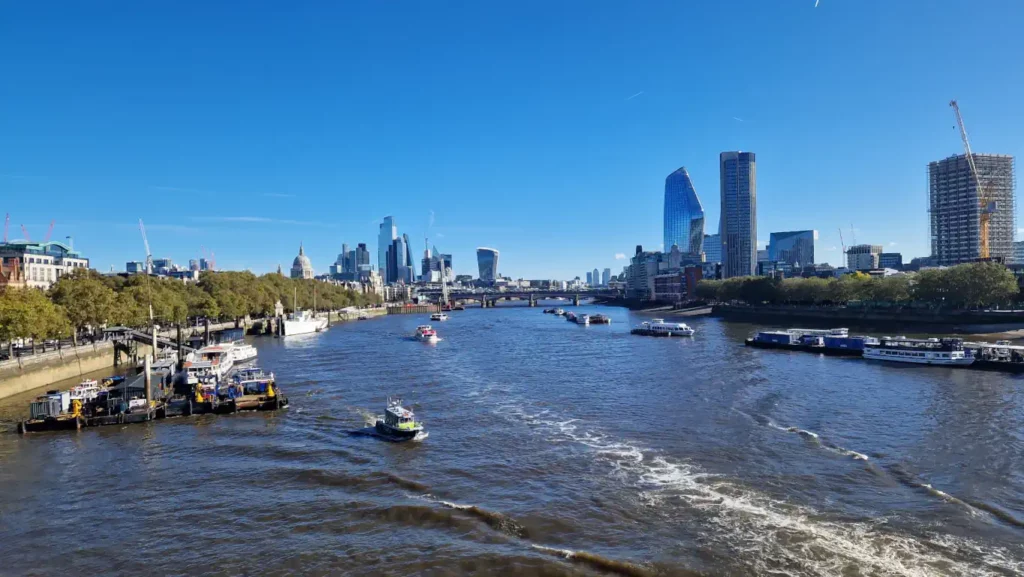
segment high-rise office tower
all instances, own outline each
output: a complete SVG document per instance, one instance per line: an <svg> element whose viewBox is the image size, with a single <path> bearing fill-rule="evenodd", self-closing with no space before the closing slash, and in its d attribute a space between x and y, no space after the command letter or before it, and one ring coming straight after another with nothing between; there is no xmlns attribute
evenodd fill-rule
<svg viewBox="0 0 1024 577"><path fill-rule="evenodd" d="M981 253L981 209L976 180L971 173L967 156L963 154L929 163L929 203L932 256L938 266L948 266L977 260ZM1013 256L1013 238L1015 230L1014 169L1014 156L974 153L973 157L983 189L987 192L989 215L988 241L990 257L1010 260Z"/></svg>
<svg viewBox="0 0 1024 577"><path fill-rule="evenodd" d="M703 249L704 229L704 212L686 169L682 167L669 175L665 181L663 224L664 251L669 251L673 245L678 245L681 252L699 256Z"/></svg>
<svg viewBox="0 0 1024 577"><path fill-rule="evenodd" d="M479 247L477 252L479 275L479 280L487 282L494 282L498 277L498 265L499 251L491 248Z"/></svg>
<svg viewBox="0 0 1024 577"><path fill-rule="evenodd" d="M601 284L606 287L609 286L611 278L611 268L606 268L603 270Z"/></svg>
<svg viewBox="0 0 1024 577"><path fill-rule="evenodd" d="M385 216L380 226L378 240L378 269L385 278L385 282L391 282L387 277L385 273L388 269L388 250L391 248L392 242L397 236L397 228L392 216Z"/></svg>
<svg viewBox="0 0 1024 577"><path fill-rule="evenodd" d="M790 264L803 266L815 264L814 243L818 235L816 230L806 230L802 231L774 232L770 233L770 241L768 247L768 262L782 262Z"/></svg>
<svg viewBox="0 0 1024 577"><path fill-rule="evenodd" d="M756 197L756 159L754 153L734 151L720 153L720 190L721 206L720 233L723 278L755 275L757 258Z"/></svg>
<svg viewBox="0 0 1024 577"><path fill-rule="evenodd" d="M722 256L721 249L720 234L716 233L711 235L705 234L704 237L704 246L705 262L714 263L721 263Z"/></svg>
<svg viewBox="0 0 1024 577"><path fill-rule="evenodd" d="M593 286L594 282L593 277L593 273L591 272L587 272L586 275L586 284L589 286Z"/></svg>
<svg viewBox="0 0 1024 577"><path fill-rule="evenodd" d="M592 270L593 286L597 286L600 285L600 271L596 268Z"/></svg>

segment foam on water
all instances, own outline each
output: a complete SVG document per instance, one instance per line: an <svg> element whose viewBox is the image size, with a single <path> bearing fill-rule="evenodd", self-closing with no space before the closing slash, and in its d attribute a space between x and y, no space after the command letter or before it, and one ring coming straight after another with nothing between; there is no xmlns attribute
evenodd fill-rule
<svg viewBox="0 0 1024 577"><path fill-rule="evenodd" d="M531 413L519 405L509 403L495 410L496 414L525 423L549 435L594 449L595 456L610 466L615 477L637 491L643 502L667 515L679 514L671 508L676 501L702 513L701 519L713 529L707 537L740 554L734 557L747 563L758 574L827 575L852 574L923 577L937 575L994 576L1024 574L1024 561L1005 550L981 546L969 540L934 534L914 536L889 527L884 519L874 522L831 522L811 508L782 502L723 477L709 474L696 465L623 440L617 440L599 430L579 427L572 419L560 418L549 411ZM820 443L818 434L793 427L782 427L769 421L769 426L788 432L794 432ZM837 447L826 447L866 461L866 455Z"/></svg>

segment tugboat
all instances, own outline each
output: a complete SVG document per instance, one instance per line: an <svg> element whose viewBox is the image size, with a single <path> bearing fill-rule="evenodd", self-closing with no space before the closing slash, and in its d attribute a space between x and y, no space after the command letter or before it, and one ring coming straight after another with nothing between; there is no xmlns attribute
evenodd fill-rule
<svg viewBox="0 0 1024 577"><path fill-rule="evenodd" d="M416 421L413 411L402 406L401 399L388 397L385 414L376 419L375 429L378 434L396 440L411 440L425 438L426 434L422 424Z"/></svg>
<svg viewBox="0 0 1024 577"><path fill-rule="evenodd" d="M416 328L415 338L425 342L436 342L438 338L436 331L429 325L421 325Z"/></svg>

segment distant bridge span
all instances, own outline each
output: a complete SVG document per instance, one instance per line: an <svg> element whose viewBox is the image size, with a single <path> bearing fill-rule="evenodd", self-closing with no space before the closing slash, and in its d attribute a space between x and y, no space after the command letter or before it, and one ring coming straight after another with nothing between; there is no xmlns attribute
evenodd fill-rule
<svg viewBox="0 0 1024 577"><path fill-rule="evenodd" d="M529 306L536 306L539 300L562 298L570 300L574 305L578 306L582 300L600 297L611 297L618 296L619 292L614 290L602 291L545 291L514 291L490 292L450 291L449 298L452 303L477 301L485 308L493 307L499 300L518 300L529 301ZM419 294L438 302L441 295L439 291L427 291Z"/></svg>

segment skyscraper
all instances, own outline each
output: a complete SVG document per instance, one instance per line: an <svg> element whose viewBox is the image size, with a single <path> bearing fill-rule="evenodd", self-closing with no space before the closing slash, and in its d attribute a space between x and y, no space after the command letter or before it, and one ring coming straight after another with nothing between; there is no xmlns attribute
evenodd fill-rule
<svg viewBox="0 0 1024 577"><path fill-rule="evenodd" d="M682 167L666 177L665 184L663 225L664 251L669 251L672 245L678 245L681 252L698 255L703 251L704 225L704 212L686 169Z"/></svg>
<svg viewBox="0 0 1024 577"><path fill-rule="evenodd" d="M593 273L591 272L587 272L586 275L586 283L589 287L594 285L594 280Z"/></svg>
<svg viewBox="0 0 1024 577"><path fill-rule="evenodd" d="M802 231L776 232L770 233L770 241L768 247L768 262L783 262L793 265L805 266L815 264L814 243L818 235L816 230L806 230Z"/></svg>
<svg viewBox="0 0 1024 577"><path fill-rule="evenodd" d="M606 287L609 286L611 278L611 269L606 267L603 271L602 276L601 285Z"/></svg>
<svg viewBox="0 0 1024 577"><path fill-rule="evenodd" d="M388 250L391 248L392 242L397 236L397 228L392 216L385 216L380 226L378 240L378 269L385 278L385 282L390 282L387 278L385 273L388 269Z"/></svg>
<svg viewBox="0 0 1024 577"><path fill-rule="evenodd" d="M979 258L981 246L980 205L976 180L972 175L966 155L962 154L929 163L929 203L932 256L940 267L974 261ZM995 205L989 216L988 244L990 257L1000 257L1009 261L1013 256L1013 238L1015 230L1014 173L1014 157L1005 155L973 154L974 160L982 185Z"/></svg>
<svg viewBox="0 0 1024 577"><path fill-rule="evenodd" d="M720 187L721 205L720 236L724 278L753 275L756 271L757 252L756 203L756 159L754 153L734 151L720 153Z"/></svg>
<svg viewBox="0 0 1024 577"><path fill-rule="evenodd" d="M477 251L479 274L480 281L493 282L498 278L498 267L499 251L491 248L479 247Z"/></svg>
<svg viewBox="0 0 1024 577"><path fill-rule="evenodd" d="M704 244L705 262L714 263L721 263L722 258L720 234L716 233L711 235L705 234L704 237Z"/></svg>
<svg viewBox="0 0 1024 577"><path fill-rule="evenodd" d="M600 271L596 268L594 268L592 274L593 282L593 286L596 286L600 285Z"/></svg>

